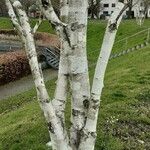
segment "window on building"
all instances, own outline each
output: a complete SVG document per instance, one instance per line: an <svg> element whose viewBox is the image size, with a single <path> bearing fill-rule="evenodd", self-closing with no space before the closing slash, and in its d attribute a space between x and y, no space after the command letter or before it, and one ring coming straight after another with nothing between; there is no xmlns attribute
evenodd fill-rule
<svg viewBox="0 0 150 150"><path fill-rule="evenodd" d="M107 16L109 15L108 11L103 11L103 14Z"/></svg>
<svg viewBox="0 0 150 150"><path fill-rule="evenodd" d="M104 4L104 7L109 7L109 4Z"/></svg>
<svg viewBox="0 0 150 150"><path fill-rule="evenodd" d="M141 7L145 5L141 2L140 5Z"/></svg>
<svg viewBox="0 0 150 150"><path fill-rule="evenodd" d="M116 7L116 4L114 3L112 3L112 7Z"/></svg>

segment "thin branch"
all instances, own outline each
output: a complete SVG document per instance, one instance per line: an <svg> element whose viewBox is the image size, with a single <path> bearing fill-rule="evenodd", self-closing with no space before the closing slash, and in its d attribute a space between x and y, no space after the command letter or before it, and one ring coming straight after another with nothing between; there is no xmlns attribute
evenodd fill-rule
<svg viewBox="0 0 150 150"><path fill-rule="evenodd" d="M133 7L141 1L139 0L138 0L131 6Z"/></svg>
<svg viewBox="0 0 150 150"><path fill-rule="evenodd" d="M38 20L38 21L32 30L32 33L35 34L42 23L43 19L42 13L41 12Z"/></svg>
<svg viewBox="0 0 150 150"><path fill-rule="evenodd" d="M115 30L113 29L117 28L117 23L120 18L126 9L130 7L130 2L129 0L127 4L126 2L124 6L118 15L114 23L111 23L109 27L110 30Z"/></svg>
<svg viewBox="0 0 150 150"><path fill-rule="evenodd" d="M21 38L23 43L24 43L23 29L20 24L18 19L17 18L16 14L15 13L12 5L10 1L11 0L5 0L6 6L8 10L8 13L11 18L11 20L18 33Z"/></svg>
<svg viewBox="0 0 150 150"><path fill-rule="evenodd" d="M55 108L57 116L59 116L60 119L63 125L65 123L64 120L65 122L64 116L65 106L67 97L68 83L68 75L65 74L67 73L63 73L62 69L64 70L68 70L68 67L66 63L64 63L64 59L67 59L65 53L67 53L65 49L63 47L65 46L62 46L64 43L63 39L62 41L60 57L59 67L58 76L57 84L55 93L55 97L53 101L53 104ZM60 14L61 14L60 16L63 20L65 23L68 21L68 10L65 9L69 9L68 4L68 0L61 0L61 4Z"/></svg>
<svg viewBox="0 0 150 150"><path fill-rule="evenodd" d="M68 23L68 19L69 9L69 4L68 0L60 0L60 17L63 22Z"/></svg>
<svg viewBox="0 0 150 150"><path fill-rule="evenodd" d="M91 95L87 118L84 129L83 130L83 136L81 137L81 141L79 149L82 150L86 149L87 150L94 150L94 146L96 138L96 128L98 119L98 115L100 104L100 100L102 92L102 90L104 86L103 81L104 83L104 79L105 73L110 55L114 44L117 31L117 30L119 26L123 15L122 11L124 8L124 4L122 3L118 3L116 9L112 15L108 23L103 41L103 42L100 53L97 63L93 80ZM115 23L115 28L111 28L111 30L110 31L110 26L113 26L111 25ZM119 18L117 22L117 25L116 23L116 19Z"/></svg>
<svg viewBox="0 0 150 150"><path fill-rule="evenodd" d="M56 26L63 26L63 27L68 25L64 23L60 20L55 12L51 2L51 0L38 0L40 4L40 7L46 17L50 22Z"/></svg>

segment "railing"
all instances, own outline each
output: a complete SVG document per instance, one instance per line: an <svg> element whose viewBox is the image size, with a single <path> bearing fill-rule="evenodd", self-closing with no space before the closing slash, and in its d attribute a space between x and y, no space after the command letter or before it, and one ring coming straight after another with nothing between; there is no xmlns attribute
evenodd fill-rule
<svg viewBox="0 0 150 150"><path fill-rule="evenodd" d="M123 50L126 50L135 46L138 44L142 44L142 43L150 40L150 28L146 28L148 29L145 29L132 35L117 41L115 43L113 47L113 51L112 52L114 53L119 52Z"/></svg>
<svg viewBox="0 0 150 150"><path fill-rule="evenodd" d="M113 48L112 53L118 53L124 50L126 50L135 46L139 44L141 44L145 42L148 42L150 39L150 28L146 28L148 29L145 29L130 36L124 38L120 40L117 40L114 44ZM101 49L97 49L97 50L92 51L88 53L88 56L92 55L96 53L98 54L100 50Z"/></svg>

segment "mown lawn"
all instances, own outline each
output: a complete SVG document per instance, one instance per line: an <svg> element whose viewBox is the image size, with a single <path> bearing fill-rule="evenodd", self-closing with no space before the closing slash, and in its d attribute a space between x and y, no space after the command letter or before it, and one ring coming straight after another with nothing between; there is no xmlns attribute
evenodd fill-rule
<svg viewBox="0 0 150 150"><path fill-rule="evenodd" d="M6 18L0 17L0 29L13 29L13 27L11 22L9 18ZM43 32L45 32L54 33L54 31L51 26L48 22L49 21L44 20L38 30L38 31ZM30 21L32 26L33 27L38 20L33 19L35 20L31 19Z"/></svg>
<svg viewBox="0 0 150 150"><path fill-rule="evenodd" d="M98 135L95 150L148 150L150 146L150 72L150 60L150 45L148 47L120 57L109 62L105 79L105 87L103 91L98 124ZM5 150L9 149L14 150L26 150L30 149L35 150L44 150L48 148L44 145L49 141L48 129L47 131L45 120L37 102L35 90L34 89L10 98L9 99L0 101L0 149ZM94 52L92 51L99 49L103 36L106 23L104 22L90 21L88 29L88 51L89 65L95 62L99 52ZM150 21L146 21L144 26L142 27L137 26L134 21L124 21L121 26L118 33L117 40L142 30L150 25ZM55 88L55 80L46 82L46 84L51 97L53 97L53 93ZM70 101L68 101L66 110L67 114L67 118L66 122L69 128ZM91 80L95 69L93 66L89 68L90 72L90 78ZM43 25L47 28L40 31L45 31L48 29L47 25Z"/></svg>

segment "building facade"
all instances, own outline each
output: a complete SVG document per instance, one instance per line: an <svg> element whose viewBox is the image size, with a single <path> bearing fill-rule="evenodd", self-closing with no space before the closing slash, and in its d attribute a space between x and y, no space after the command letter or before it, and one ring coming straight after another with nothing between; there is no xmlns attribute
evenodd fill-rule
<svg viewBox="0 0 150 150"><path fill-rule="evenodd" d="M100 15L110 16L113 12L115 9L116 5L118 1L119 0L102 0L101 3L102 10L101 8L102 12L101 10Z"/></svg>
<svg viewBox="0 0 150 150"><path fill-rule="evenodd" d="M118 0L102 0L101 3L102 7L101 9L100 16L106 16L106 17L111 15L114 11L117 4ZM145 11L144 5L142 0L136 4L135 3L137 2L137 0L133 0L133 5L134 3L135 5L133 6L131 14L133 19L134 18L135 18L139 16L140 15L145 15L144 9ZM150 19L150 9L149 7L147 11L146 14L147 12L147 17L149 17ZM129 11L128 9L127 9L124 14L124 16L128 16L127 15Z"/></svg>

